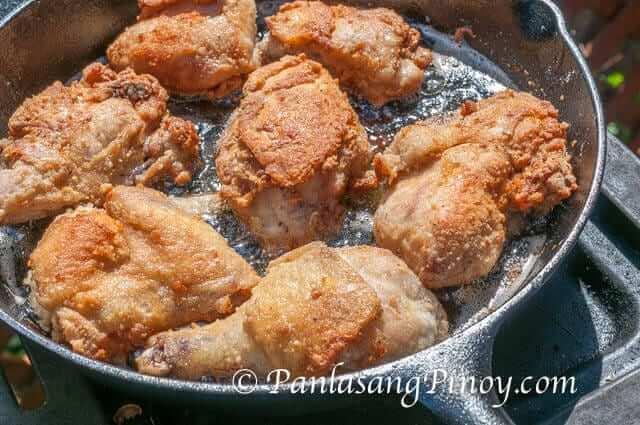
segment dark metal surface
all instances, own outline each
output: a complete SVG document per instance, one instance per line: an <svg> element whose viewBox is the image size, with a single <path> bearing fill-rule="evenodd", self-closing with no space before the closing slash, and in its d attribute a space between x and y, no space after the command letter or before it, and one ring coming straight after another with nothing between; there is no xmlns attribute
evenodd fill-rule
<svg viewBox="0 0 640 425"><path fill-rule="evenodd" d="M472 25L476 36L471 45L506 72L515 83L557 104L564 120L572 123L571 136L578 141L574 157L580 189L563 208L556 209L547 234L548 238L526 286L511 299L484 320L437 346L397 362L358 373L364 379L382 375L409 377L423 375L437 367L444 367L451 376L483 376L492 374L492 342L502 323L522 308L551 275L574 245L597 196L604 160L604 126L597 93L587 68L576 47L570 40L558 9L547 0L529 1L465 1L459 0L407 1L379 2L407 9L411 12L430 16L439 29L451 34L459 25ZM69 0L42 0L28 3L22 12L0 28L0 95L3 99L0 109L0 122L4 123L21 101L56 78L66 79L70 74L99 55L105 45L133 16L135 5L131 0L88 0L81 2ZM262 386L250 396L238 396L229 386L178 381L147 376L94 361L72 353L15 319L15 301L5 293L0 299L0 318L36 345L72 362L88 375L125 391L143 393L149 397L191 404L223 406L227 409L241 408L250 403L256 408L274 410L285 408L292 413L352 402L341 395L307 395L302 397L284 393L269 394L270 387ZM421 400L444 418L457 423L508 423L509 419L503 411L486 407L491 399L438 392Z"/></svg>
<svg viewBox="0 0 640 425"><path fill-rule="evenodd" d="M546 423L551 424L584 425L600 425L604 423L611 425L625 425L637 423L640 413L640 405L636 396L640 391L640 370L637 370L582 400L570 411L563 411Z"/></svg>
<svg viewBox="0 0 640 425"><path fill-rule="evenodd" d="M500 376L513 376L518 383L524 376L563 376L576 378L577 393L516 396L508 406L508 412L516 423L537 423L543 421L554 424L577 423L573 416L580 417L580 411L591 407L582 397L597 398L601 388L640 367L640 229L636 227L604 196L599 202L592 220L585 227L577 247L547 285L536 296L539 302L529 304L518 313L497 337L493 372ZM624 406L601 406L603 417ZM618 182L623 177L610 170L608 176ZM625 148L627 161L633 161L635 156ZM609 145L621 143L611 138ZM635 181L640 181L640 175L635 175ZM626 397L635 398L630 392Z"/></svg>
<svg viewBox="0 0 640 425"><path fill-rule="evenodd" d="M609 166L605 175L605 182L603 185L603 193L632 221L635 226L640 228L640 198L638 195L638 186L630 182L637 182L637 179L640 174L640 159L634 155L629 156L627 149L622 143L616 142L609 145L609 153L607 159Z"/></svg>
<svg viewBox="0 0 640 425"><path fill-rule="evenodd" d="M69 369L60 366L58 357L44 348L32 343L25 345L34 364L36 371L45 384L46 401L44 406L33 410L23 410L15 401L4 376L0 375L0 424L23 425L100 425L105 424L103 411L100 401L96 398L90 385L82 375Z"/></svg>

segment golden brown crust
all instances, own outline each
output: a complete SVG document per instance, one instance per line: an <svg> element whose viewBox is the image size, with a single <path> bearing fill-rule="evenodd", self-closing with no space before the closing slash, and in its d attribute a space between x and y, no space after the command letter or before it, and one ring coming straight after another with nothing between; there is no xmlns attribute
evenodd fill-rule
<svg viewBox="0 0 640 425"><path fill-rule="evenodd" d="M130 184L139 166L153 163L154 177L171 175L178 184L189 183L191 172L197 162L199 147L192 123L168 116L167 107L168 94L151 75L139 75L128 69L118 73L99 63L94 63L85 68L81 79L67 86L57 81L37 95L26 100L15 112L8 122L9 138L1 142L4 169L0 169L0 223L18 223L51 215L84 202L101 204L104 184ZM158 139L162 135L164 141L152 153L148 146L150 141ZM181 131L168 131L166 124L170 124L170 130L180 127Z"/></svg>
<svg viewBox="0 0 640 425"><path fill-rule="evenodd" d="M149 127L156 127L165 114L168 95L156 79L148 75L139 75L128 69L118 73L99 63L93 63L83 70L82 79L66 87L60 82L55 82L39 94L25 100L9 119L8 128L11 137L17 139L31 134L41 137L55 132L57 137L67 138L77 127L77 123L91 119L90 105L99 103L111 98L118 98L126 100L132 105ZM46 140L45 143L52 144L54 140ZM5 160L13 159L5 157Z"/></svg>
<svg viewBox="0 0 640 425"><path fill-rule="evenodd" d="M471 144L462 144L445 151L440 158L425 166L423 170L402 178L390 189L376 212L374 226L376 242L402 258L428 288L438 288L469 283L490 272L500 255L506 238L506 220L502 208L501 192L505 181L513 170L504 151L491 145Z"/></svg>
<svg viewBox="0 0 640 425"><path fill-rule="evenodd" d="M253 54L256 32L256 8L253 0L222 0L218 2L202 0L141 0L139 22L125 30L107 50L107 55L112 66L118 70L130 67L140 73L148 73L158 78L162 85L171 92L184 95L203 95L211 97L223 97L240 87L243 77L255 69Z"/></svg>
<svg viewBox="0 0 640 425"><path fill-rule="evenodd" d="M304 183L324 165L331 166L327 161L339 155L339 149L345 147L354 157L367 156L368 142L357 116L335 82L321 65L302 56L289 56L255 71L245 85L243 101L231 120L229 127L222 139L216 162L220 179L227 186L224 191L250 199L268 184L286 188ZM359 157L354 172L354 178L365 172L366 164ZM236 166L239 159L249 166L243 167Z"/></svg>
<svg viewBox="0 0 640 425"><path fill-rule="evenodd" d="M192 327L162 333L149 339L146 350L136 360L137 369L144 373L195 380L203 376L230 377L239 369L250 368L260 379L276 369L286 368L292 377L329 374L335 365L341 363L339 371L355 370L398 359L433 345L446 337L448 326L445 311L433 293L422 286L416 275L400 260L387 250L366 246L336 249L319 242L313 242L288 253L270 263L266 276L254 290L253 296L229 317L201 327Z"/></svg>
<svg viewBox="0 0 640 425"><path fill-rule="evenodd" d="M272 364L287 368L294 375L326 375L335 363L340 353L358 338L366 325L375 319L380 312L380 302L375 293L359 275L331 249L317 242L303 248L304 252L289 254L270 266L267 275L256 290L255 297L261 300L247 306L245 326L248 333L262 348Z"/></svg>
<svg viewBox="0 0 640 425"><path fill-rule="evenodd" d="M265 21L271 32L276 38L280 39L290 45L295 46L308 42L315 42L327 46L330 41L331 35L335 29L334 14L332 7L321 2L312 2L294 1L282 5L279 9L277 14L266 18ZM290 16L286 12L294 11L304 9L306 19L295 22L296 28L296 32L289 32L285 26L290 20Z"/></svg>
<svg viewBox="0 0 640 425"><path fill-rule="evenodd" d="M75 213L59 215L49 227L38 247L29 261L29 266L32 271L32 279L38 283L36 288L38 301L41 306L48 309L61 304L75 292L90 289L93 282L88 279L95 274L119 266L129 258L129 248L123 233L122 224L108 216L103 210L91 209L78 209ZM55 251L57 255L42 254L47 244L61 248Z"/></svg>
<svg viewBox="0 0 640 425"><path fill-rule="evenodd" d="M571 158L567 150L567 124L558 120L559 113L550 102L541 100L527 93L507 90L476 103L467 102L455 113L449 116L433 118L404 128L397 134L392 144L380 155L374 159L374 166L380 178L387 178L391 184L399 177L420 169L439 156L447 149L463 143L490 144L502 147L506 152L514 169L514 173L505 189L509 200L509 208L525 213L531 211L542 213L549 211L553 206L570 196L577 188L570 162Z"/></svg>
<svg viewBox="0 0 640 425"><path fill-rule="evenodd" d="M355 344L351 344L347 350L341 354L340 361L345 361L345 366L351 369L358 369L395 360L417 352L444 340L448 335L448 322L445 311L435 295L423 286L418 278L407 265L390 251L382 248L370 246L352 246L336 249L338 253L367 283L376 293L381 302L382 310L380 316L369 324Z"/></svg>
<svg viewBox="0 0 640 425"><path fill-rule="evenodd" d="M225 240L207 224L177 207L164 195L151 189L117 186L108 193L105 209L83 208L61 215L49 226L29 260L35 287L34 301L51 314L52 334L56 340L69 345L76 351L91 357L115 363L123 363L129 351L139 347L154 333L201 320L210 321L232 313L237 305L246 300L259 278L251 267L227 245Z"/></svg>
<svg viewBox="0 0 640 425"><path fill-rule="evenodd" d="M138 74L131 69L125 69L120 72L116 72L101 63L94 63L83 69L83 77L77 85L95 90L88 92L88 97L94 101L100 101L110 97L125 99L132 103L140 115L147 121L158 120L166 114L166 104L169 95L154 76L143 74Z"/></svg>
<svg viewBox="0 0 640 425"><path fill-rule="evenodd" d="M218 150L216 156L216 172L223 185L220 192L222 197L226 199L232 199L233 203L243 207L249 206L257 194L269 185L270 180L247 146L239 142L239 130L237 116L239 112L236 108L218 144Z"/></svg>
<svg viewBox="0 0 640 425"><path fill-rule="evenodd" d="M488 274L499 259L506 239L509 219L526 214L544 214L573 193L577 187L566 145L567 124L558 121L558 111L549 103L522 92L506 91L476 103L466 102L458 112L442 118L434 118L403 128L383 154L374 158L375 168L381 178L387 178L390 188L376 213L374 228L377 243L402 257L428 288L435 288L470 283Z"/></svg>
<svg viewBox="0 0 640 425"><path fill-rule="evenodd" d="M305 182L330 156L334 155L347 137L348 128L357 125L357 120L344 95L340 93L328 74L320 64L300 58L290 58L285 61L263 67L253 74L245 90L245 98L238 114L239 140L249 148L266 173L277 186L289 187ZM286 69L286 78L279 78L280 73ZM324 95L317 96L317 90Z"/></svg>
<svg viewBox="0 0 640 425"><path fill-rule="evenodd" d="M265 57L278 57L281 51L290 54L305 53L322 63L339 79L342 85L377 105L381 105L393 99L404 97L418 90L424 78L423 71L431 62L430 52L420 46L420 33L411 27L395 12L386 8L360 9L343 5L327 5L318 1L295 1L282 5L276 15L266 18L271 37L262 45Z"/></svg>
<svg viewBox="0 0 640 425"><path fill-rule="evenodd" d="M314 240L323 239L338 232L342 219L341 199L347 189L365 190L378 184L372 172L367 172L370 157L367 136L347 98L340 90L337 83L321 65L302 56L287 56L252 73L244 87L244 96L219 142L215 168L222 183L221 195L229 200L234 211L270 251L279 251L291 249Z"/></svg>
<svg viewBox="0 0 640 425"><path fill-rule="evenodd" d="M200 146L200 139L192 122L174 116L166 116L161 123L160 128L146 140L144 151L147 158L154 158L155 162L140 176L136 177L137 182L148 186L164 176L170 176L177 185L184 185L190 183L192 179L192 172L193 166L187 168L185 165L196 163L199 156Z"/></svg>

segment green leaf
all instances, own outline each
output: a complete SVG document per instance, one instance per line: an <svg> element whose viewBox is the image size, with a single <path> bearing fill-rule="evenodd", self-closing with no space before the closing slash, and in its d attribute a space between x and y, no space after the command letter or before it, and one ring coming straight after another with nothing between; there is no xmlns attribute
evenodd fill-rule
<svg viewBox="0 0 640 425"><path fill-rule="evenodd" d="M615 89L619 87L624 83L625 79L625 78L624 74L618 71L614 71L606 76L606 80L609 86Z"/></svg>

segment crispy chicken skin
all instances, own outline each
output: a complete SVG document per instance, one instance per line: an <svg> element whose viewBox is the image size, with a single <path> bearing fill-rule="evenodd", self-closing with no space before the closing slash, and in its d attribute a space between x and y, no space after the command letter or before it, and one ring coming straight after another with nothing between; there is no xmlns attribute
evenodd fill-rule
<svg viewBox="0 0 640 425"><path fill-rule="evenodd" d="M424 170L400 179L390 190L376 212L374 220L374 232L377 244L393 251L403 259L429 288L435 288L465 284L489 273L500 256L506 237L506 219L498 204L502 185L513 169L504 151L489 145L463 144L446 150L440 158L425 166Z"/></svg>
<svg viewBox="0 0 640 425"><path fill-rule="evenodd" d="M420 33L412 28L393 10L383 8L361 9L343 5L327 5L318 1L295 1L281 6L277 14L265 19L270 32L259 45L260 53L264 61L272 60L286 54L304 53L326 66L345 88L379 106L390 101L415 93L423 82L425 69L431 62L430 51L420 46Z"/></svg>
<svg viewBox="0 0 640 425"><path fill-rule="evenodd" d="M255 69L253 55L256 33L256 8L254 0L139 0L140 14L138 22L125 30L107 50L108 61L116 69L132 68L138 72L154 75L166 89L173 93L184 95L203 95L212 98L222 97L241 87L244 76Z"/></svg>
<svg viewBox="0 0 640 425"><path fill-rule="evenodd" d="M247 298L259 278L252 268L228 246L225 240L206 223L177 207L163 194L147 188L118 186L109 192L103 209L82 207L57 217L48 228L29 260L33 301L50 320L54 340L67 344L75 351L95 359L122 364L131 350L141 346L152 334L200 320L211 321L234 312L235 306Z"/></svg>
<svg viewBox="0 0 640 425"><path fill-rule="evenodd" d="M388 250L370 246L357 246L337 249L338 254L374 289L381 303L382 308L379 316L363 333L361 338L341 354L340 359L349 369L362 369L370 366L389 362L415 353L446 339L449 327L445 311L434 294L422 286L420 281L404 262Z"/></svg>
<svg viewBox="0 0 640 425"><path fill-rule="evenodd" d="M144 164L148 165L146 171L136 179L139 183L148 184L165 175L171 176L179 185L191 181L191 171L199 156L199 140L193 124L167 114L167 92L150 75L138 75L130 70L117 73L96 62L84 70L82 79L67 86L57 81L39 94L25 101L10 118L8 125L8 138L0 141L4 169L0 166L0 224L18 223L51 215L84 202L100 203L103 197L103 184L132 184L134 170Z"/></svg>
<svg viewBox="0 0 640 425"><path fill-rule="evenodd" d="M390 188L375 214L374 231L377 243L399 255L429 288L467 284L489 273L499 258L511 223L526 214L543 215L578 189L566 145L567 124L558 120L558 112L552 104L522 92L506 91L477 103L467 102L458 112L443 118L436 118L403 128L393 142L374 162L379 175L388 178Z"/></svg>
<svg viewBox="0 0 640 425"><path fill-rule="evenodd" d="M218 175L223 185L221 193L241 219L269 250L278 251L295 248L311 241L321 239L337 233L342 222L343 210L340 201L347 188L364 189L376 184L374 173L368 170L370 153L366 134L348 100L326 70L319 64L301 56L287 56L252 73L243 89L244 96L220 141L216 161Z"/></svg>
<svg viewBox="0 0 640 425"><path fill-rule="evenodd" d="M204 376L231 377L237 369L249 368L264 378L274 368L286 368L294 376L319 376L328 374L337 363L344 362L344 370L358 369L396 359L423 349L444 339L448 331L448 325L443 308L432 293L426 289L404 263L387 250L367 246L333 249L317 241L290 252L271 263L266 276L255 288L251 299L241 306L231 316L208 325L165 332L152 337L147 348L136 360L137 367L142 373L196 380Z"/></svg>

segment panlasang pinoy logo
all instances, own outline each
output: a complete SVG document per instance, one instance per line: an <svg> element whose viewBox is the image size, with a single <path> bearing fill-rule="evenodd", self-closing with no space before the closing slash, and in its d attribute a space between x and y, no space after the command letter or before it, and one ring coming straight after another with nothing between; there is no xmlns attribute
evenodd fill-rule
<svg viewBox="0 0 640 425"><path fill-rule="evenodd" d="M288 369L273 369L261 383L256 373L250 369L242 369L233 374L232 385L238 394L251 394L263 384L267 385L268 393L313 394L378 395L399 395L402 407L407 408L415 406L421 397L427 397L438 392L446 392L452 394L486 394L495 393L498 399L491 407L498 408L504 406L513 394L541 394L549 392L553 394L577 393L575 377L556 376L552 377L539 377L527 376L515 385L513 377L451 377L445 369L437 369L426 372L422 376L403 377L383 376L367 377L360 374L340 376L338 370L345 363L338 363L333 368L329 376L317 377L292 376Z"/></svg>

